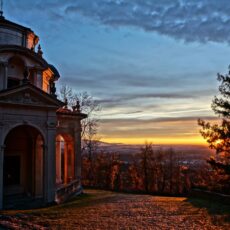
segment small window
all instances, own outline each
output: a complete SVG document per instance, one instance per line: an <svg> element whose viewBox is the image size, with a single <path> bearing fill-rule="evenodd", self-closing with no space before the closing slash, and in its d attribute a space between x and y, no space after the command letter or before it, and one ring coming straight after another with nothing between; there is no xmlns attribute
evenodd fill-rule
<svg viewBox="0 0 230 230"><path fill-rule="evenodd" d="M8 78L7 87L8 88L12 88L20 85L20 80L15 78Z"/></svg>

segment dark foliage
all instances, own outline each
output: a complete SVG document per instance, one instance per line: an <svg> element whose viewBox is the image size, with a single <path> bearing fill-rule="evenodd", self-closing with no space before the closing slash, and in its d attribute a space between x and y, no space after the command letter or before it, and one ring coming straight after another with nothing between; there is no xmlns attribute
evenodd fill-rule
<svg viewBox="0 0 230 230"><path fill-rule="evenodd" d="M215 158L211 158L208 162L215 171L216 175L215 179L216 183L212 189L220 191L220 192L229 191L230 187L230 99L230 70L229 73L225 75L218 74L218 78L217 78L220 83L219 89L220 95L214 97L212 104L212 108L215 113L220 117L220 122L217 124L211 124L208 122L202 120L198 120L198 123L201 127L201 134L208 143L211 149L215 149L217 154Z"/></svg>
<svg viewBox="0 0 230 230"><path fill-rule="evenodd" d="M94 158L90 159L86 156L83 156L82 160L83 164L82 170L82 178L83 186L88 187L113 190L115 191L136 192L164 195L184 195L188 193L193 186L198 187L207 188L207 181L210 181L212 173L209 173L210 167L206 164L199 166L192 164L189 165L182 159L183 153L178 153L171 149L165 150L159 149L155 150L151 144L147 144L141 149L139 154L129 154L133 157L128 161L122 161L120 155L115 153L107 153L103 152L94 154Z"/></svg>

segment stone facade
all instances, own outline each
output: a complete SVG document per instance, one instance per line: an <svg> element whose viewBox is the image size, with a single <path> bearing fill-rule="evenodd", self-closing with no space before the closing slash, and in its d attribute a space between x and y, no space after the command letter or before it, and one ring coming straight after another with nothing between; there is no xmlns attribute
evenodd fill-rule
<svg viewBox="0 0 230 230"><path fill-rule="evenodd" d="M70 196L81 191L81 120L87 117L82 113L78 105L74 110L69 110L64 103L57 99L55 92L55 83L60 77L58 71L43 58L41 48L38 44L39 38L32 30L7 20L2 15L0 18L0 209L4 208L4 197L19 195L42 199L44 204L53 202L55 201L59 203L65 200Z"/></svg>

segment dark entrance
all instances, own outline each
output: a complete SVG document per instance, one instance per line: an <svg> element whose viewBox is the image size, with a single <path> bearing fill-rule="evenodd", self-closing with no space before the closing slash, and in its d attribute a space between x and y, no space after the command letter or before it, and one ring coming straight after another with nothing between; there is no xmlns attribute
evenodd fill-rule
<svg viewBox="0 0 230 230"><path fill-rule="evenodd" d="M4 159L4 186L19 185L20 185L20 156L5 156Z"/></svg>
<svg viewBox="0 0 230 230"><path fill-rule="evenodd" d="M25 195L29 197L43 197L43 139L39 131L33 127L27 125L23 125L15 128L10 131L5 140L4 158L3 173L4 196L20 195Z"/></svg>

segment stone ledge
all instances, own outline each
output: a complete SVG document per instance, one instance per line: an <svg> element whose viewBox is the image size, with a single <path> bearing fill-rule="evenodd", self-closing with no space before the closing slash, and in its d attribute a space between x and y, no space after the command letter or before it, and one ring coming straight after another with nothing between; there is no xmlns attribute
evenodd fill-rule
<svg viewBox="0 0 230 230"><path fill-rule="evenodd" d="M66 201L72 197L76 195L78 195L82 193L82 187L80 181L81 180L76 180L69 183L70 184L63 185L56 190L55 198L55 202L58 204L60 204Z"/></svg>

